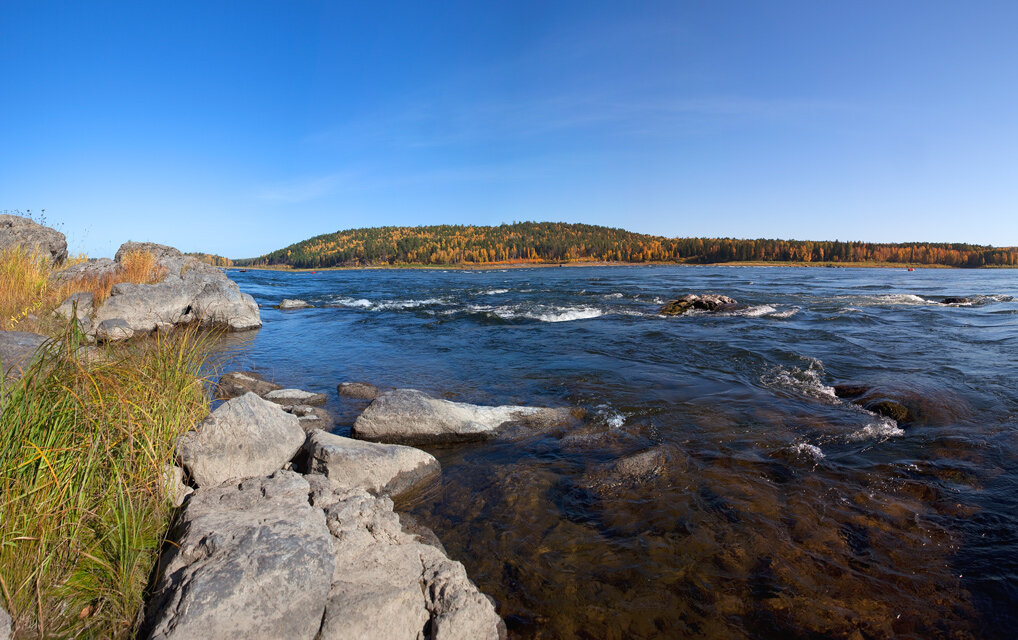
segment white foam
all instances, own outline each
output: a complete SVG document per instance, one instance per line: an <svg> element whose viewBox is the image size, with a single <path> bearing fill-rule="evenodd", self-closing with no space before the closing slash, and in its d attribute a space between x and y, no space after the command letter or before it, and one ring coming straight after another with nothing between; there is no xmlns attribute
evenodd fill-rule
<svg viewBox="0 0 1018 640"><path fill-rule="evenodd" d="M622 413L612 407L608 404L602 404L595 407L597 414L609 428L618 429L624 425L627 417Z"/></svg>
<svg viewBox="0 0 1018 640"><path fill-rule="evenodd" d="M495 295L507 293L510 289L489 289L485 291L484 290L483 295Z"/></svg>
<svg viewBox="0 0 1018 640"><path fill-rule="evenodd" d="M825 454L820 447L809 443L802 442L792 446L792 449L796 454L810 458L815 461L819 461L825 458Z"/></svg>
<svg viewBox="0 0 1018 640"><path fill-rule="evenodd" d="M899 427L896 421L892 419L884 417L878 417L876 422L869 423L864 427L846 436L851 441L874 440L883 441L891 437L897 437L905 434L904 430Z"/></svg>
<svg viewBox="0 0 1018 640"><path fill-rule="evenodd" d="M607 294L604 297L608 299L618 299L623 298L623 294L618 292L615 293Z"/></svg>
<svg viewBox="0 0 1018 640"><path fill-rule="evenodd" d="M595 318L603 315L603 312L597 309L589 307L572 307L552 310L550 311L537 313L533 312L526 312L522 314L525 317L539 320L545 322L562 322Z"/></svg>
<svg viewBox="0 0 1018 640"><path fill-rule="evenodd" d="M769 314L769 317L784 319L789 318L797 314L800 309L797 307L793 307L782 311L776 311L773 313Z"/></svg>
<svg viewBox="0 0 1018 640"><path fill-rule="evenodd" d="M759 317L777 312L776 308L770 305L759 305L750 307L732 312L732 315L747 317Z"/></svg>
<svg viewBox="0 0 1018 640"><path fill-rule="evenodd" d="M374 305L370 300L364 299L355 299L347 297L339 298L334 301L335 304L345 307L360 308L370 308Z"/></svg>
<svg viewBox="0 0 1018 640"><path fill-rule="evenodd" d="M761 381L768 386L790 390L800 395L835 403L840 403L833 387L824 384L823 379L825 372L823 364L818 358L803 358L807 363L806 367L793 367L778 366L773 368L761 377Z"/></svg>

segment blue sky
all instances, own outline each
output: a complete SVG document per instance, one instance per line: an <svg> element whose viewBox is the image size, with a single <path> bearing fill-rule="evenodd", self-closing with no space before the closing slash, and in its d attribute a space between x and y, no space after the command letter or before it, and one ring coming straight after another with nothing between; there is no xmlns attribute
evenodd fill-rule
<svg viewBox="0 0 1018 640"><path fill-rule="evenodd" d="M236 257L254 256L308 237L349 227L546 220L594 223L671 236L717 236L888 241L958 241L1018 246L1018 2L772 2L223 2L125 3L0 0L0 209L41 209L68 234L71 250L110 256L125 239L149 240Z"/></svg>

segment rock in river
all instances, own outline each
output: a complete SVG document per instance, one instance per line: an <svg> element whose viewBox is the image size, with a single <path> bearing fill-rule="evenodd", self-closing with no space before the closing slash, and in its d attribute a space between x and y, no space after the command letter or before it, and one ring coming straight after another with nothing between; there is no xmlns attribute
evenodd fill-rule
<svg viewBox="0 0 1018 640"><path fill-rule="evenodd" d="M66 238L64 234L48 227L43 226L28 218L14 215L2 214L0 218L0 251L14 247L18 247L30 254L36 252L46 257L53 265L63 264L67 257L67 247Z"/></svg>
<svg viewBox="0 0 1018 640"><path fill-rule="evenodd" d="M737 301L727 296L712 294L686 294L676 299L670 300L658 311L662 315L680 315L692 310L699 310L715 312L731 308L737 305Z"/></svg>
<svg viewBox="0 0 1018 640"><path fill-rule="evenodd" d="M297 405L308 405L317 406L324 405L328 398L323 394L310 392L298 389L277 389L266 393L262 396L267 400L277 404L290 406Z"/></svg>
<svg viewBox="0 0 1018 640"><path fill-rule="evenodd" d="M369 400L373 400L378 397L380 391L375 385L361 382L342 382L337 385L337 391L340 396L358 399Z"/></svg>
<svg viewBox="0 0 1018 640"><path fill-rule="evenodd" d="M406 446L366 442L327 433L323 431L313 431L305 444L308 472L326 475L334 486L345 489L361 488L373 494L397 496L415 488L439 475L442 468L432 455L418 449Z"/></svg>
<svg viewBox="0 0 1018 640"><path fill-rule="evenodd" d="M280 385L265 380L260 374L249 371L237 371L225 373L220 379L215 390L217 399L228 399L238 397L249 392L262 396L272 391L283 389Z"/></svg>
<svg viewBox="0 0 1018 640"><path fill-rule="evenodd" d="M310 304L303 300L297 299L283 299L276 307L281 310L311 308Z"/></svg>
<svg viewBox="0 0 1018 640"><path fill-rule="evenodd" d="M531 427L541 427L566 423L573 417L568 408L549 408L514 406L482 406L437 399L413 389L397 389L380 395L357 419L352 428L352 435L359 439L410 444L457 442L490 438L502 427L512 423L522 423Z"/></svg>
<svg viewBox="0 0 1018 640"><path fill-rule="evenodd" d="M267 478L254 478L243 482L199 489L192 495L171 536L175 542L156 585L156 594L149 606L149 638L190 640L194 638L241 638L248 640L287 638L311 640L317 636L335 571L334 545L322 510L309 505L309 482L293 472L280 471Z"/></svg>
<svg viewBox="0 0 1018 640"><path fill-rule="evenodd" d="M225 402L196 427L181 436L177 446L178 461L185 468L196 485L200 487L217 485L226 481L269 475L291 461L305 441L305 435L297 417L285 412L278 406L262 399L253 393Z"/></svg>

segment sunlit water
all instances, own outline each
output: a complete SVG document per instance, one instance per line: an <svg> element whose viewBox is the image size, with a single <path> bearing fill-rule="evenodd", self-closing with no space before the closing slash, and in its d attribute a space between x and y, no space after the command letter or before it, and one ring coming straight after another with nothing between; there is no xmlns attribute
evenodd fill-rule
<svg viewBox="0 0 1018 640"><path fill-rule="evenodd" d="M387 387L411 387L469 403L580 406L589 412L583 424L501 440L430 449L443 463L442 485L405 507L431 528L484 592L493 596L513 638L1014 637L1018 618L1018 316L1017 271L663 267L470 270L335 271L312 274L249 271L229 273L262 305L263 329L234 339L233 368L253 367L277 382L330 394L330 406L347 427L361 407L342 403L334 389L339 381L366 381ZM869 383L922 409L917 425L898 425L833 396L833 384ZM686 292L723 292L747 306L733 313L661 317L654 312L667 299ZM638 481L610 482L613 461L649 450L662 452L665 463ZM303 298L317 308L284 312L270 308L284 298ZM974 296L971 305L944 305L935 301L947 296Z"/></svg>

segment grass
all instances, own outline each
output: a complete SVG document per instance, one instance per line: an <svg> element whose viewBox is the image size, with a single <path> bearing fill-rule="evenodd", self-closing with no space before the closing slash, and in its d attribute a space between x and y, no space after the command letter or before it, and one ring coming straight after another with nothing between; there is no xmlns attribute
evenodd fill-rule
<svg viewBox="0 0 1018 640"><path fill-rule="evenodd" d="M87 356L72 328L65 335L51 342L43 355L16 381L7 381L6 402L0 420L0 597L23 637L82 637L127 638L134 634L144 599L144 591L174 510L168 491L166 468L172 464L176 438L208 413L209 401L201 370L207 349L199 334L189 331L106 350L100 358Z"/></svg>

